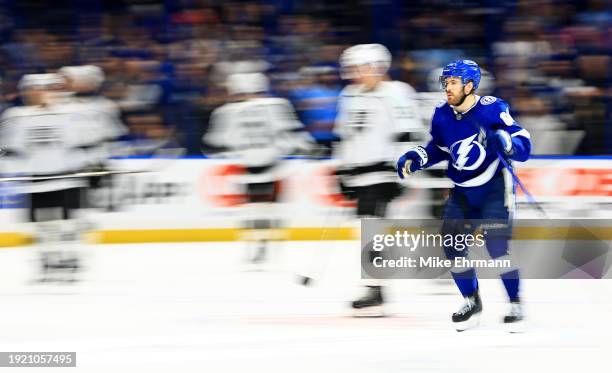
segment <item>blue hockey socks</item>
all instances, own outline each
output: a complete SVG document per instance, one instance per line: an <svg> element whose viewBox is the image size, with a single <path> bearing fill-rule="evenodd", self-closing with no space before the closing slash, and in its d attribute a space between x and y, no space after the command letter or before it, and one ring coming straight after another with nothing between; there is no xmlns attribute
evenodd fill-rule
<svg viewBox="0 0 612 373"><path fill-rule="evenodd" d="M511 302L515 302L519 301L519 285L520 281L519 276L519 270L513 270L508 272L507 272L500 275L501 278L509 298Z"/></svg>
<svg viewBox="0 0 612 373"><path fill-rule="evenodd" d="M472 295L476 291L478 287L478 283L474 269L470 269L462 272L451 272L452 276L460 291L464 298Z"/></svg>

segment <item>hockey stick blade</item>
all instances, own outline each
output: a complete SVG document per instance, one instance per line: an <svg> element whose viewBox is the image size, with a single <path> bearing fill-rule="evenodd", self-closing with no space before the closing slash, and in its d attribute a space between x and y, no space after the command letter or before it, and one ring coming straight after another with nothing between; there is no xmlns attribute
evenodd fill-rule
<svg viewBox="0 0 612 373"><path fill-rule="evenodd" d="M4 177L0 178L0 182L8 182L31 181L40 181L53 180L64 179L83 178L101 176L138 173L153 172L148 170L109 170L105 171L101 171L83 172L67 174L56 175L42 176L24 176Z"/></svg>

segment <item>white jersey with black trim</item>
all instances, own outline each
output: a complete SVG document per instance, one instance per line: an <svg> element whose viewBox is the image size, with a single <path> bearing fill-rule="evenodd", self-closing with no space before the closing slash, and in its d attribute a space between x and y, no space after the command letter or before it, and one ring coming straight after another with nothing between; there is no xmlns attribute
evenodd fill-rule
<svg viewBox="0 0 612 373"><path fill-rule="evenodd" d="M281 158L289 154L297 148L305 147L308 141L306 135L301 132L303 125L298 121L291 103L287 99L260 97L238 102L227 103L214 110L211 116L211 127L202 139L205 143L224 148L229 155L238 157L246 167L260 167L273 165Z"/></svg>
<svg viewBox="0 0 612 373"><path fill-rule="evenodd" d="M84 113L89 119L87 124L96 129L92 132L96 135L94 142L100 142L113 140L129 132L120 119L120 111L118 105L114 102L101 95L93 95L91 96L72 96L68 104L71 110Z"/></svg>
<svg viewBox="0 0 612 373"><path fill-rule="evenodd" d="M83 121L82 125L88 128L88 138L82 140L90 146L88 153L92 163L103 163L110 155L106 147L107 142L114 140L129 132L120 119L120 112L118 106L112 101L102 96L97 95L93 96L71 96L65 105L67 110L79 113L80 117Z"/></svg>
<svg viewBox="0 0 612 373"><path fill-rule="evenodd" d="M348 85L342 92L339 99L338 115L336 121L336 133L342 138L335 150L335 156L340 160L342 168L358 168L365 171L354 175L344 181L353 186L362 186L385 182L395 182L397 176L392 166L402 150L397 147L397 136L403 133L413 133L422 136L427 131L419 114L415 90L408 84L397 81L383 81L373 90L367 91L360 85ZM387 164L379 170L375 167L367 167L378 164Z"/></svg>
<svg viewBox="0 0 612 373"><path fill-rule="evenodd" d="M87 166L89 161L88 156L81 147L86 146L89 138L93 137L91 129L83 125L83 118L81 114L68 110L65 105L60 106L29 106L8 108L2 115L0 122L0 148L8 152L2 163L2 173L38 176L63 174L76 172ZM29 192L42 192L66 189L85 185L81 179L60 179L56 180L33 183L24 191Z"/></svg>

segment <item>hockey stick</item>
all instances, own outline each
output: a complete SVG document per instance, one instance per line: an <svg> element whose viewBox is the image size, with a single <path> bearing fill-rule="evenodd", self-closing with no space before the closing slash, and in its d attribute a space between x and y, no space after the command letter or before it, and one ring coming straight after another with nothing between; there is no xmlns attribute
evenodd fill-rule
<svg viewBox="0 0 612 373"><path fill-rule="evenodd" d="M307 274L297 274L297 282L302 285L307 287L312 285L313 280L320 277L327 269L332 254L331 250L335 247L322 248L318 253L313 253ZM320 240L322 242L326 241L329 237L332 227L325 227L321 235ZM344 222L345 212L348 208L343 208L339 215L340 221ZM331 210L326 220L328 222L331 214Z"/></svg>
<svg viewBox="0 0 612 373"><path fill-rule="evenodd" d="M547 219L549 218L545 211L529 191L524 184L516 174L512 167L502 154L497 150L496 154L503 166L510 174L515 184L519 186L525 195L529 203L532 205ZM407 160L402 172L405 178L410 175L409 169L412 162L411 160ZM484 128L480 127L478 131L480 131Z"/></svg>
<svg viewBox="0 0 612 373"><path fill-rule="evenodd" d="M316 277L320 277L325 272L330 260L332 248L328 248L313 254L310 263L309 269L305 275L298 274L298 283L305 286L310 286L315 276ZM338 216L340 222L344 222L346 217L351 212L351 207L343 207ZM322 242L329 238L329 234L333 228L325 226L319 240ZM329 210L324 221L328 224L334 210Z"/></svg>
<svg viewBox="0 0 612 373"><path fill-rule="evenodd" d="M542 214L544 218L549 219L549 217L545 211L533 196L520 179L516 174L511 166L503 156L497 151L497 155L505 169L509 172L512 177L515 184L518 184L521 189L525 195L529 204L533 206Z"/></svg>
<svg viewBox="0 0 612 373"><path fill-rule="evenodd" d="M63 179L83 178L90 177L124 174L138 173L151 172L147 170L108 170L106 171L78 172L76 173L63 174L46 176L26 176L4 177L0 178L0 182L8 182L31 181L41 181Z"/></svg>
<svg viewBox="0 0 612 373"><path fill-rule="evenodd" d="M549 218L545 211L525 186L524 184L516 174L510 164L500 152L496 150L496 154L502 165L510 174L512 178L514 183L519 185L519 186L525 195L529 204L536 208L545 219L549 219ZM474 128L481 132L487 133L483 126L476 124Z"/></svg>
<svg viewBox="0 0 612 373"><path fill-rule="evenodd" d="M148 169L134 170L113 170L91 171L87 171L54 175L42 176L24 176L0 177L0 182L41 181L64 179L69 179L82 178L113 175L130 174L153 172L160 171L162 167L153 168L149 167ZM175 149L159 149L157 154L152 155L151 158L166 161L164 160L176 159L184 154L184 148L177 148Z"/></svg>

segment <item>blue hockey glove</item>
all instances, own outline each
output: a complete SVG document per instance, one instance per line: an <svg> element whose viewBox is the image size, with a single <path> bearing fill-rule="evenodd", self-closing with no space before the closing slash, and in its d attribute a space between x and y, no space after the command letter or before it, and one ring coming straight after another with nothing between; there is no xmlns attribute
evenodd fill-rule
<svg viewBox="0 0 612 373"><path fill-rule="evenodd" d="M488 144L494 151L503 156L507 157L512 155L513 151L513 144L512 139L510 135L507 131L503 130L497 130L488 140Z"/></svg>
<svg viewBox="0 0 612 373"><path fill-rule="evenodd" d="M402 155L397 162L397 168L398 176L402 179L412 173L420 169L427 163L428 157L426 150L422 147L418 146Z"/></svg>

